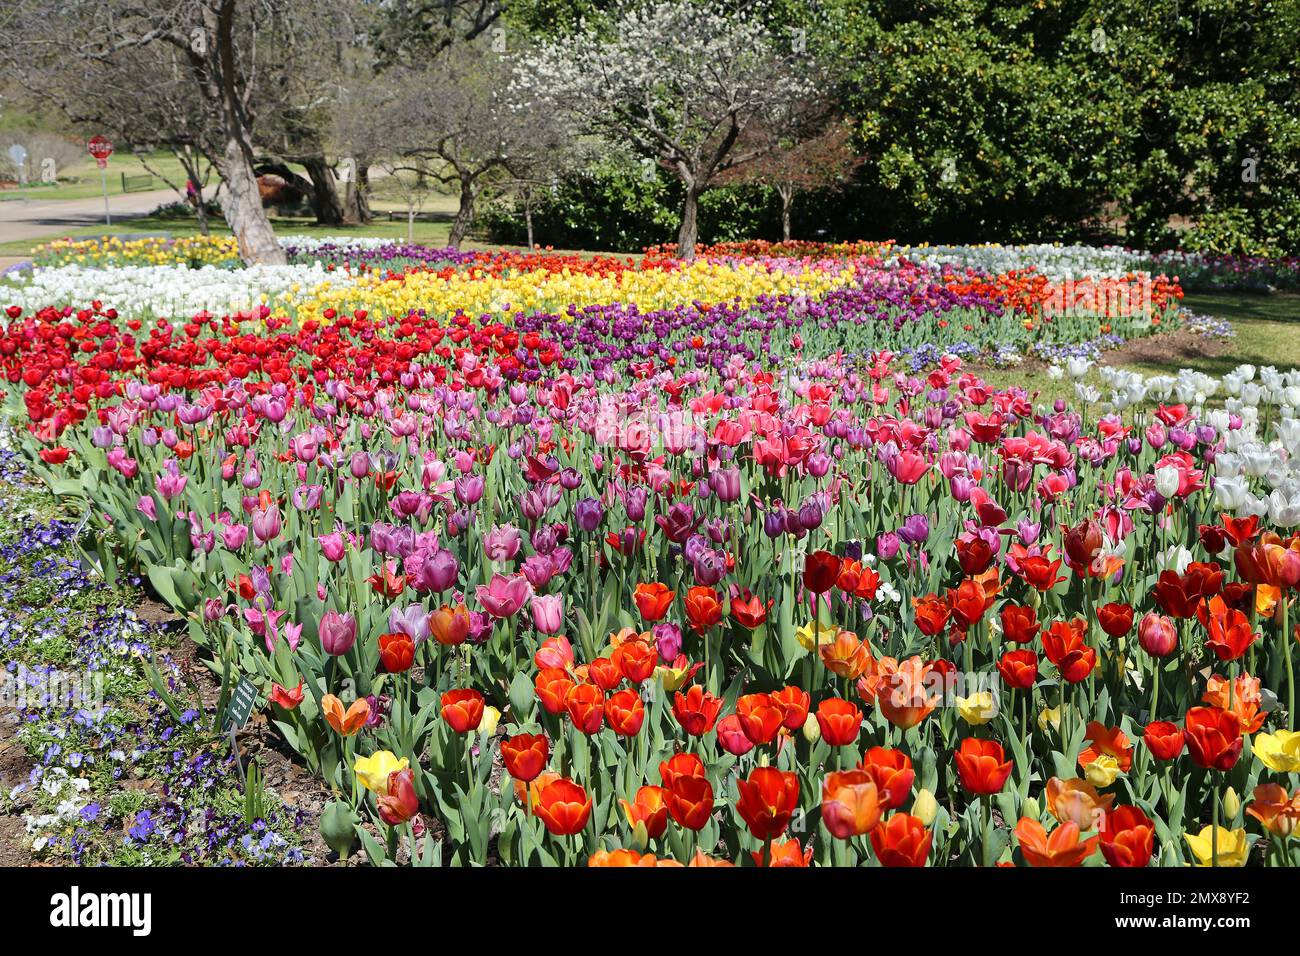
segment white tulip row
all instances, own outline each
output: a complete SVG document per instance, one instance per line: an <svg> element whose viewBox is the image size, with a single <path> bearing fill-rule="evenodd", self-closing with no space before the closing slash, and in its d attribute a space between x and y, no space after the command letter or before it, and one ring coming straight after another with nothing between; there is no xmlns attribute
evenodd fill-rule
<svg viewBox="0 0 1300 956"><path fill-rule="evenodd" d="M37 268L0 284L0 308L16 305L30 312L47 306L85 308L94 300L128 318L166 317L184 320L204 309L219 315L238 312L263 304L276 308L324 287L352 281L345 273L327 272L319 263L309 265L257 266L233 270L209 266L193 269L181 265L98 268L75 266Z"/></svg>

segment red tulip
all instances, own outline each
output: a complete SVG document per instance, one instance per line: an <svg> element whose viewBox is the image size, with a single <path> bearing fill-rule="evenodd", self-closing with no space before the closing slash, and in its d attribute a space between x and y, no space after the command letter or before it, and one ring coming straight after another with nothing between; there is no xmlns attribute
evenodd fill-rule
<svg viewBox="0 0 1300 956"><path fill-rule="evenodd" d="M894 813L871 831L870 840L877 859L884 867L925 867L934 834L917 817L904 813Z"/></svg>
<svg viewBox="0 0 1300 956"><path fill-rule="evenodd" d="M467 733L477 729L482 721L484 709L484 696L475 689L453 689L441 695L441 718L457 733Z"/></svg>
<svg viewBox="0 0 1300 956"><path fill-rule="evenodd" d="M995 741L973 738L964 738L954 756L958 775L964 787L972 793L982 795L1000 792L1013 769L1012 761L1006 760L1002 746Z"/></svg>
<svg viewBox="0 0 1300 956"><path fill-rule="evenodd" d="M834 587L840 571L841 559L828 551L820 550L808 554L805 559L803 582L805 589L814 594L820 595Z"/></svg>
<svg viewBox="0 0 1300 956"><path fill-rule="evenodd" d="M378 640L381 662L385 670L391 673L400 673L409 670L413 663L415 645L411 637L403 633L388 633L380 635Z"/></svg>
<svg viewBox="0 0 1300 956"><path fill-rule="evenodd" d="M795 774L769 766L755 768L746 779L738 780L739 797L736 808L754 836L761 840L770 840L784 831L798 805L799 797L799 781Z"/></svg>
<svg viewBox="0 0 1300 956"><path fill-rule="evenodd" d="M1230 769L1236 764L1243 747L1239 718L1231 711L1209 707L1195 707L1187 712L1184 722L1184 732L1189 753L1195 763L1203 768L1225 771Z"/></svg>

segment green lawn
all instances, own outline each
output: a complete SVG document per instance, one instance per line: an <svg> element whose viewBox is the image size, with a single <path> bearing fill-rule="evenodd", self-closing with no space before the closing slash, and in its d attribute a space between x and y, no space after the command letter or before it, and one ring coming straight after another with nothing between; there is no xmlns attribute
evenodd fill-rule
<svg viewBox="0 0 1300 956"><path fill-rule="evenodd" d="M45 200L82 199L98 197L103 193L100 172L93 159L87 155L76 163L58 170L58 182L54 184L32 182L24 189L6 189L0 192L0 201L16 201L25 198ZM122 174L132 178L152 174L153 180L148 189L168 189L168 183L159 176L164 176L183 186L186 176L180 164L170 152L150 154L147 168L141 158L129 153L116 153L109 159L106 171L109 195L123 195ZM137 188L132 191L144 191Z"/></svg>

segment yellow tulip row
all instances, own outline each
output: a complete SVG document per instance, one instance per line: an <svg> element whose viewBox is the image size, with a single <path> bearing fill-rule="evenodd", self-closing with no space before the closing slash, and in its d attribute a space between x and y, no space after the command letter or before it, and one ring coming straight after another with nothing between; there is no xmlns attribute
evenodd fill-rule
<svg viewBox="0 0 1300 956"><path fill-rule="evenodd" d="M572 305L578 308L616 302L633 304L643 311L671 308L691 301L711 305L734 302L747 307L761 297L786 294L814 298L855 282L855 268L845 263L825 263L788 271L757 263L730 263L699 260L679 269L628 270L616 275L595 275L547 270L509 271L496 277L475 268L447 276L429 272L416 272L395 278L367 275L357 276L346 282L327 282L308 293L296 310L299 318L320 317L329 308L342 315L360 309L379 315L402 315L412 310L423 310L433 316L450 317L460 312L473 316L535 310L562 312Z"/></svg>

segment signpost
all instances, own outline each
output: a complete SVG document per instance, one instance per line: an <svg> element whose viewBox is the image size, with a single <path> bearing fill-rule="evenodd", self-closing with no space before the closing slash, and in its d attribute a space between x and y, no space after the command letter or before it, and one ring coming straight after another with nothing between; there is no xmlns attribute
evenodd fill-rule
<svg viewBox="0 0 1300 956"><path fill-rule="evenodd" d="M100 170L104 199L106 225L111 226L111 215L108 196L106 167L108 159L114 151L113 143L101 135L96 135L89 140L87 144L88 151L95 159Z"/></svg>

